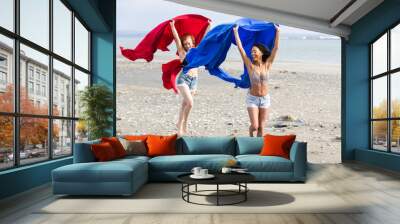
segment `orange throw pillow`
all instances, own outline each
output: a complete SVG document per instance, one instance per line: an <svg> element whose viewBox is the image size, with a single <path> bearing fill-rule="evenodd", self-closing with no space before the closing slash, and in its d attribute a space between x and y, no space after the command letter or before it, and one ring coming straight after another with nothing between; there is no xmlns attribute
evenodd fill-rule
<svg viewBox="0 0 400 224"><path fill-rule="evenodd" d="M147 137L151 135L125 135L123 138L130 141L138 141L136 140L146 141Z"/></svg>
<svg viewBox="0 0 400 224"><path fill-rule="evenodd" d="M283 157L289 159L290 157L290 149L295 140L296 136L296 135L275 136L268 134L264 136L264 142L263 147L260 153L260 155L265 156L278 156Z"/></svg>
<svg viewBox="0 0 400 224"><path fill-rule="evenodd" d="M148 136L146 141L148 148L148 156L155 157L153 156L170 155L175 155L176 153L176 143L177 135L174 135L170 136Z"/></svg>
<svg viewBox="0 0 400 224"><path fill-rule="evenodd" d="M97 161L103 162L104 161L109 161L117 158L117 155L116 157L115 152L111 144L107 142L103 142L98 144L93 144L91 145L91 149Z"/></svg>
<svg viewBox="0 0 400 224"><path fill-rule="evenodd" d="M114 137L103 137L101 140L101 142L109 142L112 147L114 151L117 158L125 157L126 155L126 151L121 143L118 138Z"/></svg>

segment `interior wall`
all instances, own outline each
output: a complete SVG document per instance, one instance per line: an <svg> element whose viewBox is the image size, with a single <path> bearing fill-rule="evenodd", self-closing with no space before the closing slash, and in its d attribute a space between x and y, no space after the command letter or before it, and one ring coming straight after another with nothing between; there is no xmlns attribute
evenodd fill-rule
<svg viewBox="0 0 400 224"><path fill-rule="evenodd" d="M113 116L112 118L113 124L109 129L110 134L114 136L116 135L116 1L106 1L102 0L98 2L99 12L100 10L101 14L109 28L107 32L93 32L91 40L92 42L92 75L93 73L92 82L97 83L103 84L109 87L113 94L114 103Z"/></svg>
<svg viewBox="0 0 400 224"><path fill-rule="evenodd" d="M370 108L370 83L369 78L370 74L369 53L369 44L378 36L384 32L390 27L400 21L400 0L386 0L372 11L353 25L351 35L347 41L343 39L343 51L342 55L344 63L342 73L343 86L342 87L342 100L344 105L342 113L343 134L342 157L343 160L355 160L360 161L390 169L398 169L400 162L400 156L387 153L369 150L370 144L370 123L369 118ZM390 161L394 158L398 163L394 163L387 160L387 156L380 156L377 154L388 154ZM359 150L363 150L360 154Z"/></svg>

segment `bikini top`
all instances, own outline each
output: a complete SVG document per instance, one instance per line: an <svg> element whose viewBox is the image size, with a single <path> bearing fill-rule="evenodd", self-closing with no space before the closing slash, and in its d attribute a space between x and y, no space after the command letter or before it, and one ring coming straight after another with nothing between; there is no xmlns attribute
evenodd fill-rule
<svg viewBox="0 0 400 224"><path fill-rule="evenodd" d="M262 72L258 72L255 70L253 70L253 74L251 75L250 76L251 83L259 83L266 84L268 81L269 76L267 71L265 74L260 73Z"/></svg>

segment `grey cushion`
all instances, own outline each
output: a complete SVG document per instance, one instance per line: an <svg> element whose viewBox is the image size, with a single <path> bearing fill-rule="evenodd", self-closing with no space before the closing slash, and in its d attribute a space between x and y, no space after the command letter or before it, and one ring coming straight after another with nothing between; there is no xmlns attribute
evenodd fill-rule
<svg viewBox="0 0 400 224"><path fill-rule="evenodd" d="M119 138L119 139L125 150L128 156L129 155L136 155L143 156L147 155L147 150L146 146L144 142L140 140L128 140L123 138Z"/></svg>

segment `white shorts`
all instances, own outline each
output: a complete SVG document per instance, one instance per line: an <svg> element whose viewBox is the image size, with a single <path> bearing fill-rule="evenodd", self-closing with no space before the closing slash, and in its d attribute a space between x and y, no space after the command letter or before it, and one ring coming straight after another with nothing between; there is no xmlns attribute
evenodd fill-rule
<svg viewBox="0 0 400 224"><path fill-rule="evenodd" d="M247 93L246 100L246 104L248 108L269 108L271 104L270 97L270 95L268 94L264 96L256 96L252 95L249 93Z"/></svg>

